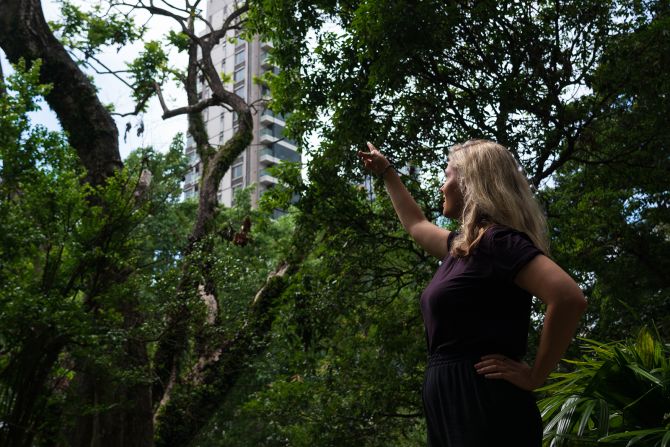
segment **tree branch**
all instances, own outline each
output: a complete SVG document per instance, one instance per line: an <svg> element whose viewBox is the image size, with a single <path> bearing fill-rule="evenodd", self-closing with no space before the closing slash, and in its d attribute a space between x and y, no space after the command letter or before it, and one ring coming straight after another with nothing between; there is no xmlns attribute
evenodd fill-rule
<svg viewBox="0 0 670 447"><path fill-rule="evenodd" d="M6 93L4 81L4 75L1 60L0 63L0 97L4 95Z"/></svg>
<svg viewBox="0 0 670 447"><path fill-rule="evenodd" d="M174 109L169 109L164 100L161 89L157 82L154 82L154 87L160 102L163 112L162 118L165 119L180 115L194 113L198 113L211 106L219 104L220 100L213 96L203 100L193 105L185 106Z"/></svg>
<svg viewBox="0 0 670 447"><path fill-rule="evenodd" d="M152 14L168 17L174 19L180 26L183 32L189 36L193 41L199 41L200 39L187 25L189 18L180 16L166 9L157 7L154 4L153 0L147 5L144 1L140 0L135 5L123 1L115 2L115 6L126 6L132 9L137 9L139 8L144 9ZM189 13L190 11L186 10L183 12ZM178 8L173 8L179 10Z"/></svg>
<svg viewBox="0 0 670 447"><path fill-rule="evenodd" d="M248 0L246 0L244 4L239 8L230 14L226 19L222 27L207 34L203 36L203 40L209 40L211 44L216 45L225 35L228 30L231 29L231 23L243 14L248 11L249 7Z"/></svg>
<svg viewBox="0 0 670 447"><path fill-rule="evenodd" d="M98 74L106 74L111 75L115 77L131 89L134 87L126 80L119 75L119 73L129 73L129 70L112 70L96 57L92 55L89 55L88 58L94 60L98 64L105 69L105 71L101 71L91 64L85 59L77 59L84 63L91 68Z"/></svg>
<svg viewBox="0 0 670 447"><path fill-rule="evenodd" d="M145 94L136 105L135 109L133 111L124 113L112 112L111 115L120 117L135 116L142 112L147 102L151 97L151 92L147 91ZM124 142L126 137L129 129L126 129L126 136L124 136Z"/></svg>
<svg viewBox="0 0 670 447"><path fill-rule="evenodd" d="M206 357L200 358L181 384L171 387L166 391L162 401L155 413L157 446L182 445L189 445L192 438L206 425L245 369L244 365L264 347L262 341L272 325L272 309L287 286L286 277L294 271L295 267L287 263L281 263L274 272L270 274L250 305L250 311L247 319L238 332L230 339L221 343L219 348ZM182 391L190 390L194 391L202 387L207 387L208 393L175 392L178 388Z"/></svg>
<svg viewBox="0 0 670 447"><path fill-rule="evenodd" d="M68 131L70 143L76 150L88 174L88 180L95 185L102 183L117 170L123 167L118 147L118 132L116 125L109 112L99 100L95 88L52 33L44 17L40 2L36 0L0 0L0 6L4 12L0 16L0 45L11 62L16 63L22 57L31 62L41 58L43 64L40 76L40 82L53 84L54 88L46 96L46 101L59 118L64 130Z"/></svg>

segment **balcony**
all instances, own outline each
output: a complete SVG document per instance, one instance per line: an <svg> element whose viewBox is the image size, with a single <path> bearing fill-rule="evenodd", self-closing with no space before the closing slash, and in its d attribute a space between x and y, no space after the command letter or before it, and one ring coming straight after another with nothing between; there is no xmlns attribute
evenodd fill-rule
<svg viewBox="0 0 670 447"><path fill-rule="evenodd" d="M278 124L284 127L285 123L285 117L281 114L276 114L268 109L264 109L260 116L260 123L263 125L267 125Z"/></svg>
<svg viewBox="0 0 670 447"><path fill-rule="evenodd" d="M273 112L269 110L265 110L261 113L260 118L260 124L265 125L270 125L275 123L275 120Z"/></svg>
<svg viewBox="0 0 670 447"><path fill-rule="evenodd" d="M265 51L262 51L260 55L260 64L262 69L268 70L272 69L274 66L270 59L270 55Z"/></svg>
<svg viewBox="0 0 670 447"><path fill-rule="evenodd" d="M260 45L261 49L266 50L266 51L273 48L273 46L271 42L261 42Z"/></svg>
<svg viewBox="0 0 670 447"><path fill-rule="evenodd" d="M268 128L262 128L260 131L260 143L263 144L270 145L278 140L278 138L274 136L273 130Z"/></svg>
<svg viewBox="0 0 670 447"><path fill-rule="evenodd" d="M259 183L265 186L275 185L278 183L278 179L272 176L266 169L262 169L259 173L259 177L258 179Z"/></svg>
<svg viewBox="0 0 670 447"><path fill-rule="evenodd" d="M279 163L281 159L277 157L273 149L269 148L263 148L259 153L259 164L269 166Z"/></svg>
<svg viewBox="0 0 670 447"><path fill-rule="evenodd" d="M294 141L286 139L287 138L283 138L275 141L275 144L278 144L283 146L284 147L293 151L297 151L297 146L296 146Z"/></svg>

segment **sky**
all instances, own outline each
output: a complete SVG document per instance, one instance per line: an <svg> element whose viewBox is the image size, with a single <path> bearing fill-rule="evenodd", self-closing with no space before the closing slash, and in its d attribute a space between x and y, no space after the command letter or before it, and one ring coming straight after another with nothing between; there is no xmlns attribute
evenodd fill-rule
<svg viewBox="0 0 670 447"><path fill-rule="evenodd" d="M162 120L162 110L156 97L150 101L147 111L140 116L115 117L120 137L119 144L122 158L126 157L132 150L141 147L151 146L160 151L166 151L175 135L180 132L185 134L187 126L186 116L181 116ZM110 75L100 75L90 71L99 90L99 97L104 104L113 103L117 112L124 113L135 109L130 91L121 81ZM139 41L117 52L116 48L107 48L98 57L113 70L125 69L125 63L131 61L143 49L143 43ZM150 28L144 40L158 39L172 29L176 29L176 22L168 18L154 17L148 24ZM34 123L43 125L52 130L62 130L57 118L46 103L41 101L42 111L31 113L31 119ZM176 107L186 105L186 94L174 85L163 91L168 107ZM43 0L42 5L46 19L50 21L59 20L60 8L57 1ZM187 59L185 55L174 52L170 56L170 60L173 65L186 66ZM1 49L0 60L5 76L12 72L10 65ZM144 124L144 133L138 137L135 129L141 120ZM134 126L130 132L125 142L123 136L128 121ZM149 16L137 16L135 22L140 24L145 22ZM85 5L90 2L74 1L77 5Z"/></svg>

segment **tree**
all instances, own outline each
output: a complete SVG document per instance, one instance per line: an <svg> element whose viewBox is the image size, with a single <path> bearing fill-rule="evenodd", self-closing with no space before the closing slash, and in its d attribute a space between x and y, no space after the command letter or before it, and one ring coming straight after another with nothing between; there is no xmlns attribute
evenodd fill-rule
<svg viewBox="0 0 670 447"><path fill-rule="evenodd" d="M610 305L624 299L641 307L641 317L651 319L667 298L663 253L667 250L667 80L661 68L667 63L667 9L662 2L388 2L263 2L244 3L223 26L248 27L274 41L273 57L283 70L269 79L277 112L293 112L288 123L310 157L306 183L295 165L279 169L286 185L265 195L258 215L246 206L222 211L210 192L248 136L249 127L229 146L209 147L199 112L216 104L251 113L252 109L229 96L206 51L226 33L215 25L196 36L196 20L207 25L194 1L181 9L150 2L110 2L111 8L85 12L71 7L59 36L81 63L93 63L101 44L121 45L142 33L126 19L139 9L173 18L181 31L168 34L167 44L190 54L186 72L169 67L166 46L153 41L129 68L138 112L152 95L161 96L163 80L176 76L189 92L187 106L166 109L166 115L186 113L202 159L208 163L198 204L174 204L180 165L178 144L165 159L145 148L121 166L101 139L87 147L76 137L109 121L89 123L109 110L94 104L95 113L80 114L77 106L56 108L77 157L61 143L57 169L40 158L3 156L4 218L2 275L18 285L2 295L3 340L0 384L5 394L2 435L16 445L46 444L67 436L71 444L160 445L417 445L423 442L420 389L424 350L417 298L437 264L414 246L399 227L378 182L364 178L354 154L366 139L376 142L406 170L406 182L430 219L439 216L437 186L448 146L469 137L491 137L511 147L548 206L555 257L581 280L595 306L582 332L614 336L639 323ZM13 61L43 59L48 71L28 64L28 85L51 84L61 97L44 92L50 104L80 93L58 76L73 67L42 22L38 2L0 2L17 13L1 17L0 44ZM14 154L30 148L16 124L4 125ZM267 217L274 208L286 208L295 194L299 199L289 218L273 224ZM54 183L52 176L69 179L52 196L40 195L41 185ZM70 204L69 213L48 215L50 196ZM194 85L200 73L214 95L201 100ZM37 233L16 231L35 221L49 223ZM323 137L317 148L307 144L313 132ZM40 290L44 270L54 287ZM12 184L12 171L29 173ZM49 246L48 230L62 236ZM180 231L191 219L196 223L191 231ZM640 54L639 63L631 63L630 53ZM145 171L155 176L147 187Z"/></svg>
<svg viewBox="0 0 670 447"><path fill-rule="evenodd" d="M422 175L421 185L408 177L409 186L430 218L439 216L440 204L425 176L436 178L450 144L470 137L489 137L511 147L538 190L550 214L553 255L581 281L593 305L582 333L614 337L650 318L662 319L665 293L656 267L640 264L637 255L664 266L658 255L667 251L667 217L664 212L667 135L664 71L644 68L664 66L665 48L658 33L667 28L662 1L641 5L630 2L422 2L266 2L251 12L257 26L274 39L274 58L284 69L271 83L275 106L293 112L288 124L311 156L307 185L301 185L298 222L329 232L318 251L324 263L304 263L295 277L308 292L302 305L287 305L276 341L290 347L270 349L270 361L259 364L269 385L246 400L239 396L237 413L228 409L206 442L239 445L421 445L420 376L409 373L422 366L417 338L388 335L421 334L417 307L411 308L433 266L400 237L395 240L397 252L390 248L394 217L375 182L377 205L364 205L366 196L357 196L351 183L364 182L354 152L368 140L375 141L402 166L415 166ZM599 257L603 236L598 225L610 224L615 214L618 247L651 248L636 254L614 250L606 261ZM649 189L633 203L644 218L629 230L620 225L636 216L628 205L609 209L608 198L615 197L623 203L630 199L631 184L641 182ZM633 122L646 127L644 134L659 146L656 153L633 138L619 139L609 132L629 130ZM643 302L642 319L608 306L618 296L632 303ZM386 356L388 339L397 342L399 351L415 352L396 363ZM643 163L619 176L616 161L631 154ZM398 282L399 293L387 289L392 267L409 275ZM642 89L646 105L632 114L631 96L637 100ZM645 50L639 64L628 63L633 48ZM389 379L381 381L374 365L376 355ZM319 147L306 144L312 132L324 137ZM623 283L644 285L644 290L617 289ZM392 388L399 407L378 397L388 395ZM646 234L648 243L638 246L635 237ZM252 431L257 436L241 440L238 433ZM393 365L406 373L393 378ZM305 318L318 322L305 329ZM632 44L640 38L644 43L640 49ZM608 271L614 261L622 267ZM388 298L380 307L379 296ZM311 344L300 343L306 335Z"/></svg>
<svg viewBox="0 0 670 447"><path fill-rule="evenodd" d="M556 178L557 185L548 195L550 217L556 234L556 252L559 259L579 272L591 298L589 322L591 336L601 340L623 339L642 323L649 325L655 322L662 335L667 338L670 328L665 310L670 302L669 282L664 272L668 269L668 193L666 174L668 170L669 124L667 112L670 106L667 100L670 86L663 71L657 69L668 63L667 53L670 46L668 12L659 8L653 21L641 25L631 33L621 36L607 52L593 79L594 90L598 96L617 97L606 114L582 141L584 155L575 158Z"/></svg>
<svg viewBox="0 0 670 447"><path fill-rule="evenodd" d="M189 52L189 65L184 73L167 68L165 52L157 42L146 43L145 50L129 67L138 112L151 96L158 95L167 117L188 114L190 134L194 137L205 170L193 227L187 237L159 238L147 234L148 227L165 229L154 220L174 213L166 210L162 202L169 198L173 203L180 172L180 146L176 143L167 159L146 149L124 168L118 155L118 134L109 110L98 101L94 87L70 56L82 49L84 62L94 58L102 45L123 43L142 34L126 16L97 9L88 14L65 2L66 21L61 28L61 38L72 45L70 55L55 38L44 19L39 2L4 1L0 45L14 64L24 57L33 70L43 61L38 83L53 85L34 92L41 93L58 116L88 176L76 193L85 198L74 216L56 214L46 221L58 226L64 221L78 223L72 239L65 237L56 245L33 246L32 258L21 257L19 266L52 262L54 249L59 255L42 290L27 278L17 284L17 291L35 290L36 296L52 293L55 301L71 303L67 317L82 321L82 326L71 330L52 324L37 326L21 323L27 334L3 365L9 396L3 419L3 441L12 445L31 445L36 436L42 442L52 442L60 436L70 445L153 445L155 437L162 445L186 445L208 420L220 397L225 395L243 370L230 365L242 364L259 349L274 301L284 288L282 277L291 269L290 256L281 263L273 257L275 272L263 264L266 281L255 285L255 292L246 296L245 311L236 325L223 325L217 300L221 286L214 283L220 239L230 233L218 231L221 221L216 200L217 183L251 138L251 108L240 98L228 90L212 62L210 49L231 30L239 29L247 4L233 10L224 23L201 36L195 34L195 21L202 20L197 1L182 9L160 8L153 4L113 2L111 7L145 8L149 13L170 16L182 29L166 37L176 48ZM200 111L215 104L237 111L240 126L235 136L221 147L210 146ZM166 73L174 74L187 90L188 105L169 110L162 98L160 82ZM30 158L35 164L25 167L44 174L65 175L55 167ZM205 78L214 95L201 101L196 88L198 76ZM23 149L23 130L13 131L15 147ZM23 211L24 201L7 202L8 210ZM25 219L34 218L38 207L25 210ZM67 377L56 386L50 383L62 373ZM48 411L33 411L55 401ZM88 36L85 41L75 38L81 31ZM4 169L12 167L3 154ZM156 301L159 292L164 292L159 306ZM66 248L74 242L79 250ZM38 82L35 70L31 82ZM10 303L21 298L9 296Z"/></svg>
<svg viewBox="0 0 670 447"><path fill-rule="evenodd" d="M434 179L443 168L449 145L470 138L491 138L511 148L539 193L550 217L553 255L580 280L593 303L584 330L615 337L657 315L669 296L662 272L667 244L667 188L664 179L667 168L667 80L661 68L667 61L667 5L663 2L636 3L627 1L591 2L423 2L419 5L405 2L370 1L344 4L326 1L313 4L267 1L258 8L257 25L275 39L275 59L286 68L272 83L275 102L295 111L291 125L297 137L316 133L324 136L324 144L311 150L314 178L328 178L315 173L328 165L332 173L345 173L360 182L362 178L354 152L368 140L376 142L399 166L410 165ZM440 202L434 194L421 203L428 216L439 216ZM630 302L624 318L622 305L609 305L622 300ZM634 291L618 284L639 285L645 290ZM610 324L623 317L624 325ZM618 210L611 208L615 196ZM602 239L604 228L611 234ZM630 61L632 52L640 58ZM312 44L310 32L317 33Z"/></svg>

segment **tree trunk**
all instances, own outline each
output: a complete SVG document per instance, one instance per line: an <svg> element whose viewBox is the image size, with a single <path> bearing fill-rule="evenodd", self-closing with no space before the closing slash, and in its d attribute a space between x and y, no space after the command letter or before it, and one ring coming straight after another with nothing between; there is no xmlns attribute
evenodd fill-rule
<svg viewBox="0 0 670 447"><path fill-rule="evenodd" d="M48 388L47 381L60 352L65 343L65 339L55 334L52 328L43 327L27 331L27 339L20 352L4 370L1 378L3 383L10 384L12 391L3 395L3 400L11 400L11 411L2 422L0 429L0 446L29 447L33 445L33 439L38 432L41 424L47 402L47 397L52 392ZM10 405L5 401L2 405Z"/></svg>
<svg viewBox="0 0 670 447"><path fill-rule="evenodd" d="M274 313L271 311L288 284L286 278L296 267L283 263L267 280L252 302L248 319L238 333L232 338L222 343L219 348L206 359L201 359L184 379L177 385L177 389L166 403L158 409L156 429L156 445L162 447L185 447L191 444L194 438L210 420L227 396L253 357L264 349L264 340L271 327Z"/></svg>
<svg viewBox="0 0 670 447"><path fill-rule="evenodd" d="M11 63L17 63L21 57L31 63L37 59L41 59L43 63L39 81L53 85L51 92L44 98L57 115L64 130L68 132L70 144L74 147L87 170L89 182L94 185L101 184L118 169L123 167L118 147L118 130L110 114L98 99L95 88L51 32L43 15L40 0L0 0L0 45Z"/></svg>
<svg viewBox="0 0 670 447"><path fill-rule="evenodd" d="M40 82L52 84L53 88L45 99L58 118L87 173L87 182L94 186L101 186L118 170L123 167L118 146L118 130L109 112L98 99L95 88L52 33L44 17L40 0L0 0L0 44L11 63L16 63L22 58L29 64L42 59ZM87 359L80 359L77 365L77 377L71 387L79 410L98 404L106 405L76 419L75 432L69 435L72 446L152 446L153 428L149 385L143 384L128 386L109 376L108 372L93 368ZM89 285L96 294L101 292L96 284L105 287L125 281L127 275L118 275L117 269L103 258L91 264L97 273L95 282ZM50 364L40 368L40 374L32 379L31 390L43 389L51 368L63 346L47 341L35 348ZM125 350L125 361L129 367L146 367L148 361L145 344L137 341L128 341ZM121 309L126 325L137 324L136 299L130 296ZM17 401L23 403L15 410L22 414L32 411L26 405L30 403L30 390L19 387ZM18 430L24 430L30 437L34 427L19 426ZM105 204L93 195L91 200L106 209ZM107 237L100 235L98 243L103 244Z"/></svg>

